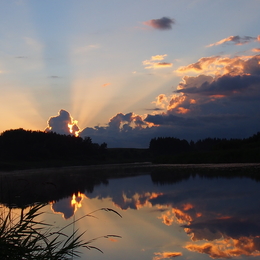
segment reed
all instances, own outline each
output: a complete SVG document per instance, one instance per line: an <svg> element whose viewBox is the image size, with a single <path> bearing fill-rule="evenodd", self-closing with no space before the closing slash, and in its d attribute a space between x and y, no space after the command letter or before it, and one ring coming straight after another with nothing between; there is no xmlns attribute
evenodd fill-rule
<svg viewBox="0 0 260 260"><path fill-rule="evenodd" d="M34 205L27 210L21 209L21 215L14 215L11 208L6 212L2 212L0 216L0 259L3 260L9 259L14 260L60 260L73 259L80 256L80 248L84 247L88 249L95 249L102 252L102 250L92 245L94 241L101 238L120 237L116 235L107 235L95 238L88 241L83 241L81 236L85 233L78 234L78 230L73 231L71 235L69 236L63 233L66 228L85 217L94 217L93 213L97 211L92 212L76 220L57 231L53 232L53 226L47 223L41 221L37 221L37 218L42 214L41 210L46 204L39 203ZM101 208L101 210L112 212L120 216L120 214L112 209L106 208Z"/></svg>

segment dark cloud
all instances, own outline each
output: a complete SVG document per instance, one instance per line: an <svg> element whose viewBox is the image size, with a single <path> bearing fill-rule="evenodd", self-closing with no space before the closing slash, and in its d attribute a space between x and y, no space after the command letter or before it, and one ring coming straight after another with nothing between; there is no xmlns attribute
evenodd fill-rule
<svg viewBox="0 0 260 260"><path fill-rule="evenodd" d="M151 111L163 111L165 109L159 108L148 108L144 110Z"/></svg>
<svg viewBox="0 0 260 260"><path fill-rule="evenodd" d="M54 75L50 76L50 78L56 79L61 77Z"/></svg>
<svg viewBox="0 0 260 260"><path fill-rule="evenodd" d="M260 84L260 75L239 75L233 76L228 74L218 78L212 82L210 83L206 81L201 84L201 85L197 87L195 86L185 88L174 91L177 93L192 94L211 95L232 95L246 91L248 88L256 86L257 86L259 90Z"/></svg>
<svg viewBox="0 0 260 260"><path fill-rule="evenodd" d="M51 205L53 211L57 213L61 213L62 214L64 219L68 219L74 215L75 208L72 204L71 206L71 197L70 197L63 199L53 203L52 206Z"/></svg>
<svg viewBox="0 0 260 260"><path fill-rule="evenodd" d="M93 128L85 128L80 134L80 136L90 136L93 142L101 143L105 142L108 143L109 147L130 147L135 148L148 147L151 135L144 136L145 134L151 132L146 127L148 123L144 121L141 116L133 114L132 112L127 114L119 113L110 119L108 125L103 127L97 126Z"/></svg>
<svg viewBox="0 0 260 260"><path fill-rule="evenodd" d="M144 22L144 24L152 27L156 29L164 30L168 29L172 29L172 25L175 24L175 20L173 19L171 19L167 17L163 17L159 19L154 19Z"/></svg>
<svg viewBox="0 0 260 260"><path fill-rule="evenodd" d="M231 217L227 218L219 219L217 218L204 221L200 221L192 223L188 225L183 225L184 228L189 228L189 234L194 234L194 240L204 240L213 241L211 240L219 239L224 236L227 237L231 237L237 239L244 236L248 237L257 236L260 234L260 225L256 222L249 219L243 219L236 217ZM207 230L207 232L204 231Z"/></svg>
<svg viewBox="0 0 260 260"><path fill-rule="evenodd" d="M178 116L171 114L159 114L157 115L148 115L145 119L146 122L152 123L156 125L171 125L178 126L176 125L183 126L190 126L198 124L194 119L190 117L186 117Z"/></svg>
<svg viewBox="0 0 260 260"><path fill-rule="evenodd" d="M62 214L64 219L68 219L72 217L80 206L82 201L84 197L84 195L80 193L77 194L79 195L75 195L75 194L71 197L69 197L59 200L55 202L51 205L52 210L56 213L60 213Z"/></svg>
<svg viewBox="0 0 260 260"><path fill-rule="evenodd" d="M48 132L50 131L55 132L60 134L71 135L69 134L76 135L79 130L79 127L77 126L77 122L73 120L73 119L70 115L70 113L65 110L61 109L58 114L58 116L56 116L50 117L47 123L48 123L48 127L44 130Z"/></svg>
<svg viewBox="0 0 260 260"><path fill-rule="evenodd" d="M251 136L260 130L260 55L256 55L251 57L238 57L230 58L217 56L201 58L199 62L186 66L177 72L190 73L190 71L201 74L197 76L191 76L185 75L179 84L176 91L171 95L160 94L153 103L156 105L156 109L144 116L136 115L132 113L123 114L119 113L112 117L108 124L102 127L98 126L84 129L80 134L82 136L90 136L94 142L100 143L105 142L111 147L148 147L151 139L155 137L163 137L170 136L182 139L193 140L203 139L208 137L225 138L243 138Z"/></svg>

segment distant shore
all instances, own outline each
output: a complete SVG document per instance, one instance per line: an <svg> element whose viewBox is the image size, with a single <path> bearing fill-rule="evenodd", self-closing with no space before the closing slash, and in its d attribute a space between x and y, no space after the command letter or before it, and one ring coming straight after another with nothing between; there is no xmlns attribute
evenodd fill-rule
<svg viewBox="0 0 260 260"><path fill-rule="evenodd" d="M259 171L260 175L260 163L237 163L203 164L154 164L150 162L137 163L125 163L93 165L56 167L45 168L31 169L16 170L10 171L0 171L0 175L16 175L18 176L32 174L45 174L43 173L52 174L60 174L72 173L78 174L82 173L95 172L99 171L103 173L112 173L107 175L115 176L119 175L115 173L123 170L123 174L119 174L125 176L129 174L130 176L135 175L145 174L146 170L148 175L151 170L159 169L158 168L171 170L176 171L189 171L204 170L208 171L215 170L224 170L228 169L233 171L237 170L244 171L248 170L253 171Z"/></svg>

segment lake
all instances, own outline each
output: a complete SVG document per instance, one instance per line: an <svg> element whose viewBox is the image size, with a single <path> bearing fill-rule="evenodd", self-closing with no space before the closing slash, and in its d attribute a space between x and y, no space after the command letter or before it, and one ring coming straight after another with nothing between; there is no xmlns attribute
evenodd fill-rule
<svg viewBox="0 0 260 260"><path fill-rule="evenodd" d="M1 177L0 200L2 211L7 207L13 207L15 212L19 215L19 208L37 201L48 202L40 219L53 225L54 230L58 230L62 227L80 218L75 224L68 227L66 231L69 235L74 229L79 229L79 233L84 232L83 239L87 241L102 236L91 244L103 251L83 249L80 259L113 260L121 259L128 260L136 259L149 260L172 259L219 259L223 258L240 259L260 259L260 184L258 174L259 166L252 174L251 168L245 168L242 172L240 166L235 167L231 172L228 166L214 168L214 171L196 168L178 169L174 168L165 170L164 166L150 167L119 168L111 170L115 174L98 174L101 169L91 174L74 171L63 173L48 172L27 175L17 174L14 180L5 175ZM110 234L121 236L104 238L101 237ZM93 217L83 217L90 212ZM101 210L108 208L112 211ZM33 180L35 174L37 181Z"/></svg>

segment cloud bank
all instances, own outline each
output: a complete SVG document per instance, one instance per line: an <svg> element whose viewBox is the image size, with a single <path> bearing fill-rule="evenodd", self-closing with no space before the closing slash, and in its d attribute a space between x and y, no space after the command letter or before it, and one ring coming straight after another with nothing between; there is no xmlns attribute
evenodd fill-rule
<svg viewBox="0 0 260 260"><path fill-rule="evenodd" d="M162 93L156 97L151 103L156 107L152 110L147 108L148 114L138 115L133 112L125 113L120 112L113 116L106 125L102 126L87 127L80 132L80 136L84 137L87 136L91 137L92 141L99 144L105 142L111 147L147 148L151 139L155 137L161 137L170 136L182 139L197 141L196 140L209 137L224 138L243 138L251 136L260 130L260 55L254 55L250 56L237 56L233 57L219 56L203 57L196 62L179 68L174 73L183 77L170 96ZM66 110L61 110L58 116L51 117L48 122L48 126L46 131L55 131L64 134L76 134L79 130L77 124ZM151 57L149 66L155 62L163 60L167 55L165 54Z"/></svg>

